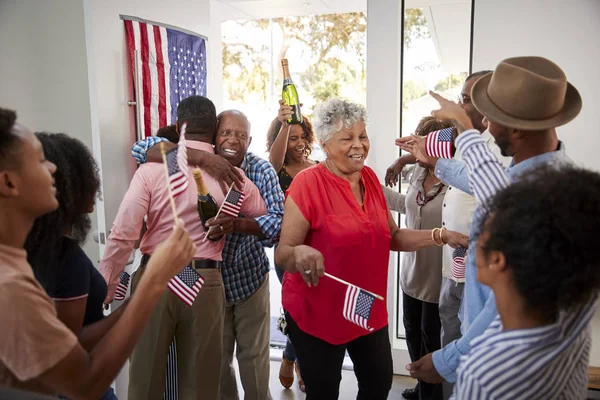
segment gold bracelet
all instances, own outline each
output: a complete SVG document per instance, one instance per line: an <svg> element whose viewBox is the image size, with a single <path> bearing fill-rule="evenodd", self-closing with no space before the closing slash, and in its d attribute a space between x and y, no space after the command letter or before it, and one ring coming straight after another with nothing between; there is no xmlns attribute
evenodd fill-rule
<svg viewBox="0 0 600 400"><path fill-rule="evenodd" d="M444 246L444 244L442 238L442 230L441 228L437 228L439 232L439 241L435 241L437 246Z"/></svg>
<svg viewBox="0 0 600 400"><path fill-rule="evenodd" d="M441 227L440 234L440 239L443 244L443 245L447 245L448 243L448 241L444 241L443 238L443 234L442 236L443 231L447 231L447 230L444 226L442 229Z"/></svg>
<svg viewBox="0 0 600 400"><path fill-rule="evenodd" d="M435 232L440 229L438 228L434 228L433 230L432 228L431 234L431 238L433 242L437 245L438 243L435 238Z"/></svg>

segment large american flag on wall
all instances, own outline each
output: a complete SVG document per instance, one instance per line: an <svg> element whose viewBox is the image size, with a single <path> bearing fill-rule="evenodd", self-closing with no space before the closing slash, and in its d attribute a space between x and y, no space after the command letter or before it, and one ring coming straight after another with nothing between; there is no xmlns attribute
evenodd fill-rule
<svg viewBox="0 0 600 400"><path fill-rule="evenodd" d="M127 46L134 79L134 86L137 81L140 86L137 91L140 98L136 99L138 111L141 115L138 119L140 126L138 130L143 138L154 135L159 128L176 122L176 108L181 100L192 95L199 95L206 96L206 80L207 76L206 47L205 39L197 35L184 32L137 18L122 16L125 26ZM136 49L139 65L136 78L136 70L135 65Z"/></svg>

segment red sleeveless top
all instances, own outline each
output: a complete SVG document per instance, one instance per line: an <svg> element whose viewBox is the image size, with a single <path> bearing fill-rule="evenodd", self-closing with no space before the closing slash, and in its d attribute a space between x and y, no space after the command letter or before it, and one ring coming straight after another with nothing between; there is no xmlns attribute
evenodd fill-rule
<svg viewBox="0 0 600 400"><path fill-rule="evenodd" d="M335 175L320 164L302 171L294 179L287 193L294 201L311 226L304 243L318 250L324 255L325 271L344 280L386 298L387 288L388 266L390 250L390 231L388 223L388 209L377 175L368 167L363 167L361 174L364 190L364 210L359 205L351 190L349 182ZM284 308L303 331L334 345L344 344L370 332L345 319L343 315L343 310L347 286L327 277L321 278L317 287L309 288L297 273L291 274L286 272L283 283L282 303ZM388 324L386 301L375 300L368 325L376 331Z"/></svg>

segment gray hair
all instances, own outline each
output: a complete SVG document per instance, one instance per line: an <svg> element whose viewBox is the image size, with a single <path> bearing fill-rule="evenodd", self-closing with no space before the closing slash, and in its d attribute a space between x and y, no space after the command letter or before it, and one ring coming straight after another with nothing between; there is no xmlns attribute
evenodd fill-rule
<svg viewBox="0 0 600 400"><path fill-rule="evenodd" d="M367 122L367 112L365 107L359 104L353 103L346 100L335 99L331 99L318 105L315 109L313 115L313 128L321 144L327 143L331 139L332 135L338 132L344 128L350 128L360 121Z"/></svg>

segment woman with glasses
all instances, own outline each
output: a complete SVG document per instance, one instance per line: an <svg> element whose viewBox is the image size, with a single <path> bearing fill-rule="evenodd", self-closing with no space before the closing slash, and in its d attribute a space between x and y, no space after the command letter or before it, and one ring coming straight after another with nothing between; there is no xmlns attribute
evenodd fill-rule
<svg viewBox="0 0 600 400"><path fill-rule="evenodd" d="M401 269L401 286L403 294L403 320L409 354L413 362L441 347L440 339L441 325L438 306L442 277L442 247L431 247L412 252L403 253ZM406 196L388 188L384 188L384 194L390 209L406 215L406 228L411 229L431 229L442 226L442 209L447 186L436 177L433 172L434 166L419 161L412 172ZM408 399L442 399L441 385L435 385L419 381L415 388L405 390L402 396ZM419 123L414 134L425 137L428 133L450 127L449 122L440 122L432 117L425 117Z"/></svg>

